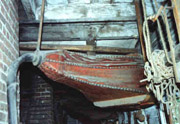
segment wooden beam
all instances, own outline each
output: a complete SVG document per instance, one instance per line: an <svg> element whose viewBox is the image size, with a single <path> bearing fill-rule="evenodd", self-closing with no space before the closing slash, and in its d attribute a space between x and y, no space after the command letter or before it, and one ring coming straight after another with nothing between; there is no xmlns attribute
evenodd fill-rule
<svg viewBox="0 0 180 124"><path fill-rule="evenodd" d="M140 42L141 46L141 50L143 55L144 61L147 61L146 53L144 40L143 37L143 31L142 26L143 28L142 24L143 26L143 14L141 8L141 2L142 1L138 0L133 1L135 2L136 14L138 27L139 37Z"/></svg>
<svg viewBox="0 0 180 124"><path fill-rule="evenodd" d="M129 97L119 99L115 99L106 101L100 101L92 103L95 105L95 106L103 108L108 107L117 106L130 105L139 104L144 101L148 96L149 98L149 95L141 95L137 96ZM150 103L153 104L153 102Z"/></svg>
<svg viewBox="0 0 180 124"><path fill-rule="evenodd" d="M85 40L85 41L89 38L89 34L93 33L91 32L95 33L96 39L97 40L107 40L114 39L118 40L125 39L137 39L138 35L136 22L99 22L97 23L94 22L90 23L74 23L58 24L54 23L48 24L44 24L43 29L42 41L70 41ZM20 41L37 41L38 35L38 23L36 24L31 24L20 24Z"/></svg>
<svg viewBox="0 0 180 124"><path fill-rule="evenodd" d="M45 18L50 20L53 19L67 19L71 20L72 19L91 18L97 19L101 18L110 17L108 18L124 17L135 16L134 6L132 3L128 2L122 2L120 3L84 3L78 4L80 3L70 3L65 5L63 4L59 4L55 6L48 4L50 5L46 6L45 14ZM38 7L36 13L37 14L36 16L40 14L40 10Z"/></svg>
<svg viewBox="0 0 180 124"><path fill-rule="evenodd" d="M137 43L137 39L127 39L119 40L115 40L111 39L113 40L96 40L96 46L112 47L123 48L135 48L135 47ZM78 40L80 41L42 41L42 44L49 45L49 44L60 45L87 45L86 42L87 41L82 41ZM25 43L33 44L37 44L37 41L30 41L26 42L20 42L20 44L27 44Z"/></svg>
<svg viewBox="0 0 180 124"><path fill-rule="evenodd" d="M178 35L179 41L180 43L180 0L170 0L172 1L173 9L174 16L176 24Z"/></svg>
<svg viewBox="0 0 180 124"><path fill-rule="evenodd" d="M72 23L89 23L104 22L131 22L136 21L136 17L134 16L130 16L128 17L124 17L108 18L109 17L101 18L88 18L72 19L66 19L50 20L44 20L44 22L42 23L47 24L57 24ZM39 24L39 20L25 20L27 21L21 20L20 23L20 25L28 25Z"/></svg>
<svg viewBox="0 0 180 124"><path fill-rule="evenodd" d="M88 51L97 52L114 53L119 53L123 54L136 53L138 52L137 49L131 49L123 48L107 47L96 47L89 45L84 45L86 46L82 45L71 46L69 45L63 45L47 44L42 44L41 47L42 50L50 50L63 49L67 50L82 51L86 51L84 52ZM36 46L36 44L23 43L22 45L20 42L20 50L35 50Z"/></svg>
<svg viewBox="0 0 180 124"><path fill-rule="evenodd" d="M115 41L116 40L120 40L118 41L123 40L128 40L126 41L130 40L135 41L133 40L138 40L138 37L136 36L121 36L123 37L119 36L121 37L96 37L96 41L99 40L97 41L102 41L106 40L107 42L111 42L111 40ZM77 41L82 42L80 41L85 41L88 39L85 37L83 38L74 38L70 39L70 38L65 39L67 38L63 39L62 38L60 39L61 38L57 39L59 38L55 39L57 38L52 38L52 40L48 38L48 39L43 40L42 42L72 42ZM28 39L30 40L26 39L28 40L20 40L20 42L36 42L36 40L34 40Z"/></svg>

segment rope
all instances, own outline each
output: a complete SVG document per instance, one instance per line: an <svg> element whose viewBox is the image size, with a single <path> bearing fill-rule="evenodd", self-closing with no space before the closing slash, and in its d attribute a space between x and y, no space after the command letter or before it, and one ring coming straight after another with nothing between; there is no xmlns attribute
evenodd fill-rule
<svg viewBox="0 0 180 124"><path fill-rule="evenodd" d="M163 47L166 57L166 58L168 62L168 63L172 64L172 62L169 57L167 48L165 42L165 38L164 40L162 29L158 18L157 17L157 21L159 33Z"/></svg>
<svg viewBox="0 0 180 124"><path fill-rule="evenodd" d="M174 51L173 42L169 28L167 17L165 10L167 8L162 7L159 9L157 14L149 17L146 17L146 12L144 0L142 0L144 15L143 32L146 47L146 51L148 60L145 64L144 69L145 69L144 74L148 77L140 82L147 81L151 82L150 83L147 87L148 91L152 91L155 96L157 100L166 105L168 112L168 113L172 113L172 119L174 123L180 124L180 120L179 116L180 112L180 104L178 101L180 98L180 91L177 86L175 81L175 77L177 81L177 78L176 63ZM153 20L157 21L160 38L163 45L163 50L157 50L151 51L151 45L150 34L148 24L148 20ZM164 21L167 33L168 41L170 46L172 61L172 63L168 55L167 49L163 35L163 33L160 22L158 18L161 15L163 17L163 21ZM173 64L173 66L169 66L165 65L167 60L170 64ZM161 14L162 9L163 10L163 14ZM158 7L157 2L156 5Z"/></svg>
<svg viewBox="0 0 180 124"><path fill-rule="evenodd" d="M175 77L177 82L180 82L178 78L177 69L177 67L175 57L175 51L173 45L174 47L174 43L172 39L170 30L167 18L166 11L165 10L167 9L164 9L163 13L165 18L165 22L167 34L169 44L171 53L172 63L173 61L173 66Z"/></svg>

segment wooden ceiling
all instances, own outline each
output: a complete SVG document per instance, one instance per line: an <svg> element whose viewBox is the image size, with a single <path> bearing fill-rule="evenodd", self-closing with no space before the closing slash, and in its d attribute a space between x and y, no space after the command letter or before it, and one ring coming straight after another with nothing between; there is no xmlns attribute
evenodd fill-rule
<svg viewBox="0 0 180 124"><path fill-rule="evenodd" d="M98 47L104 47L117 48L122 49L119 51L123 51L126 49L134 51L140 43L138 41L139 36L136 15L134 0L47 0L46 2L44 18L45 18L43 30L42 45L48 46L49 44L57 50L59 45L61 49L63 45L67 46L72 45L71 46L81 45L81 47L86 45L88 41L92 41ZM20 31L20 50L29 50L33 48L37 42L39 23L38 19L40 18L41 1L31 0L21 0L19 4ZM147 7L151 8L147 10L151 13L152 9L149 5ZM47 47L43 46L43 49L48 49ZM147 2L148 4L151 2ZM147 0L145 1L151 1Z"/></svg>

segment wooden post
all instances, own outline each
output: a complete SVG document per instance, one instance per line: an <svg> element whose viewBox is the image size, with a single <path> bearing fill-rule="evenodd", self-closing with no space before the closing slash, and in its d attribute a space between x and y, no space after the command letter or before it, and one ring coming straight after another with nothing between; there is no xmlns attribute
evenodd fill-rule
<svg viewBox="0 0 180 124"><path fill-rule="evenodd" d="M36 50L40 50L42 37L43 24L44 16L45 2L45 0L42 0L41 14L40 22L39 26L39 30L38 39L37 46Z"/></svg>
<svg viewBox="0 0 180 124"><path fill-rule="evenodd" d="M170 0L172 1L173 11L176 24L178 35L179 41L180 43L180 0Z"/></svg>
<svg viewBox="0 0 180 124"><path fill-rule="evenodd" d="M147 61L146 53L145 49L145 45L143 39L143 32L142 28L143 22L143 17L142 19L143 15L141 9L141 4L140 0L135 0L134 3L135 1L136 14L138 27L139 37L141 45L142 54L143 54L144 61Z"/></svg>
<svg viewBox="0 0 180 124"><path fill-rule="evenodd" d="M165 112L164 106L161 102L160 104L160 110L159 108L160 113L160 116L161 124L167 124Z"/></svg>

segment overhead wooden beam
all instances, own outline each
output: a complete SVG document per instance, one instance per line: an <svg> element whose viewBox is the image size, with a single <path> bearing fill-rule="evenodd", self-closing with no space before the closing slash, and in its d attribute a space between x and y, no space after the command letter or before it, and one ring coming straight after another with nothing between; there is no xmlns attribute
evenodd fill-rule
<svg viewBox="0 0 180 124"><path fill-rule="evenodd" d="M178 35L179 41L180 43L180 0L172 0L173 7L173 11L176 24Z"/></svg>
<svg viewBox="0 0 180 124"><path fill-rule="evenodd" d="M136 21L136 17L134 16L127 16L125 17L121 17L111 18L107 17L101 18L87 18L71 19L64 19L52 20L54 19L50 20L44 20L44 22L42 23L47 24L56 24L71 23L89 23L104 22L131 22ZM20 25L28 25L39 24L39 21L37 20L25 20L27 21L21 20L20 23Z"/></svg>
<svg viewBox="0 0 180 124"><path fill-rule="evenodd" d="M43 27L43 31L42 40L45 41L67 41L88 40L89 36L89 34L94 33L96 37L96 40L107 40L114 39L118 40L125 39L137 39L138 35L136 22L91 22L87 23L68 23L62 24L50 23L46 24L46 22ZM38 35L38 23L34 24L30 23L32 24L20 24L20 41L37 41Z"/></svg>
<svg viewBox="0 0 180 124"><path fill-rule="evenodd" d="M115 40L111 39L113 40L96 40L96 46L112 47L123 48L135 48L135 47L137 43L137 39L129 39L119 40ZM87 41L82 41L78 40L80 41L76 40L78 41L42 41L42 44L49 45L47 44L62 45L87 45L86 42ZM33 44L37 44L37 41L30 41L26 42L20 42L20 44L27 44L25 43Z"/></svg>
<svg viewBox="0 0 180 124"><path fill-rule="evenodd" d="M107 40L105 41L109 42L110 41L111 43L111 40L115 41L116 40L120 40L118 41L123 40L128 40L126 41L130 40L134 41L132 40L137 40L138 38L138 36L126 36L112 37L108 36L110 37L96 37L96 40L101 41ZM85 37L83 38L77 38L67 39L69 38L65 39L61 38L61 39L52 38L52 40L48 39L50 38L47 39L42 41L43 42L72 42L77 41L81 42L82 41L86 41L88 37L87 38ZM36 42L36 40L30 40L26 39L28 40L20 40L20 42Z"/></svg>
<svg viewBox="0 0 180 124"><path fill-rule="evenodd" d="M77 46L64 45L48 44L42 44L41 47L42 50L52 50L63 49L67 50L82 51L86 51L84 52L88 51L97 52L114 53L119 53L123 54L136 53L138 52L137 49L131 49L123 48L107 47L96 47L89 45L75 45ZM36 44L24 43L22 44L20 44L20 50L26 50L24 51L31 50L35 50L36 46Z"/></svg>

